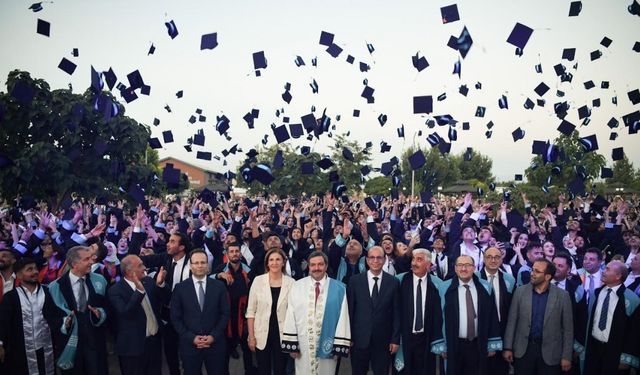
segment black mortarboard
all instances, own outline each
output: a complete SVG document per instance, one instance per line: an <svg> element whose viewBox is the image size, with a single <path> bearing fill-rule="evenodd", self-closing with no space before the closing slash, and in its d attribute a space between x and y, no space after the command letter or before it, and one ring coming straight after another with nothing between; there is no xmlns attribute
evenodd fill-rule
<svg viewBox="0 0 640 375"><path fill-rule="evenodd" d="M367 85L363 90L361 97L366 98L368 103L373 103L373 94L375 90L371 87Z"/></svg>
<svg viewBox="0 0 640 375"><path fill-rule="evenodd" d="M425 69L429 66L429 64L427 60L424 56L420 57L418 51L415 56L412 56L412 63L414 67L415 68L420 72Z"/></svg>
<svg viewBox="0 0 640 375"><path fill-rule="evenodd" d="M163 139L165 144L168 143L170 143L174 141L172 131L170 130L166 130L168 131L163 131L162 136L163 134Z"/></svg>
<svg viewBox="0 0 640 375"><path fill-rule="evenodd" d="M180 176L181 171L179 169L173 168L173 164L169 163L168 162L163 170L162 179L169 188L179 188Z"/></svg>
<svg viewBox="0 0 640 375"><path fill-rule="evenodd" d="M437 97L437 101L442 101L446 99L446 92L441 94Z"/></svg>
<svg viewBox="0 0 640 375"><path fill-rule="evenodd" d="M159 139L156 137L149 139L149 146L153 149L157 149L162 148L162 146Z"/></svg>
<svg viewBox="0 0 640 375"><path fill-rule="evenodd" d="M462 130L469 130L470 128L470 123L468 122L463 122L462 125Z"/></svg>
<svg viewBox="0 0 640 375"><path fill-rule="evenodd" d="M150 47L149 46L148 55L150 55L154 54L155 50L156 50L156 48L153 43L152 43Z"/></svg>
<svg viewBox="0 0 640 375"><path fill-rule="evenodd" d="M603 167L601 169L601 173L600 178L612 178L613 176L613 171L611 168Z"/></svg>
<svg viewBox="0 0 640 375"><path fill-rule="evenodd" d="M215 33L206 34L202 35L200 48L201 50L208 49L213 49L218 45L217 38L217 33L213 32Z"/></svg>
<svg viewBox="0 0 640 375"><path fill-rule="evenodd" d="M539 155L541 155L545 153L547 149L547 142L542 141L538 140L534 140L532 144L532 154Z"/></svg>
<svg viewBox="0 0 640 375"><path fill-rule="evenodd" d="M197 151L197 156L196 154L197 159L207 160L211 160L212 154L211 152L207 152Z"/></svg>
<svg viewBox="0 0 640 375"><path fill-rule="evenodd" d="M567 187L570 192L576 195L580 195L584 194L585 190L585 186L584 181L581 177L577 177L571 181L568 185Z"/></svg>
<svg viewBox="0 0 640 375"><path fill-rule="evenodd" d="M614 148L612 151L612 160L615 161L622 160L624 157L624 152L623 147L617 147L619 148Z"/></svg>
<svg viewBox="0 0 640 375"><path fill-rule="evenodd" d="M512 209L511 211L507 213L507 216L508 228L517 228L518 230L522 230L525 220L524 218L517 209Z"/></svg>
<svg viewBox="0 0 640 375"><path fill-rule="evenodd" d="M535 103L529 98L527 98L523 106L525 109L529 109L530 110L534 108L535 107Z"/></svg>
<svg viewBox="0 0 640 375"><path fill-rule="evenodd" d="M598 50L597 50L590 52L590 57L591 61L593 61L598 59L602 56L602 52Z"/></svg>
<svg viewBox="0 0 640 375"><path fill-rule="evenodd" d="M346 60L349 64L353 64L355 60L355 59L352 55L348 55Z"/></svg>
<svg viewBox="0 0 640 375"><path fill-rule="evenodd" d="M336 58L340 55L343 50L341 47L334 43L333 43L326 49L326 53L327 51L332 57Z"/></svg>
<svg viewBox="0 0 640 375"><path fill-rule="evenodd" d="M33 3L28 9L32 10L34 13L37 12L41 11L43 9L42 4L42 2L36 2L38 3Z"/></svg>
<svg viewBox="0 0 640 375"><path fill-rule="evenodd" d="M557 130L563 134L567 136L570 136L575 129L575 125L574 125L569 122L563 119Z"/></svg>
<svg viewBox="0 0 640 375"><path fill-rule="evenodd" d="M450 152L451 148L451 143L448 143L443 141L438 144L439 152L443 155Z"/></svg>
<svg viewBox="0 0 640 375"><path fill-rule="evenodd" d="M136 203L148 208L148 203L145 198L145 193L144 191L138 184L132 183L129 188L128 193L131 197Z"/></svg>
<svg viewBox="0 0 640 375"><path fill-rule="evenodd" d="M523 50L533 32L533 29L530 28L517 22L507 40L507 42Z"/></svg>
<svg viewBox="0 0 640 375"><path fill-rule="evenodd" d="M321 169L325 170L335 165L331 160L331 159L325 157L317 162L316 165L320 167Z"/></svg>
<svg viewBox="0 0 640 375"><path fill-rule="evenodd" d="M426 113L431 113L433 109L433 101L432 96L417 96L413 97L413 114Z"/></svg>
<svg viewBox="0 0 640 375"><path fill-rule="evenodd" d="M384 126L386 124L387 120L387 115L385 114L381 114L378 116L378 120L381 126Z"/></svg>
<svg viewBox="0 0 640 375"><path fill-rule="evenodd" d="M286 125L280 125L282 126L274 127L272 129L274 134L276 138L277 143L279 144L288 140L290 137L288 130Z"/></svg>
<svg viewBox="0 0 640 375"><path fill-rule="evenodd" d="M254 69L262 69L267 68L267 61L265 57L264 51L260 51L252 54L254 66Z"/></svg>
<svg viewBox="0 0 640 375"><path fill-rule="evenodd" d="M221 136L222 135L228 130L230 126L230 122L228 118L224 115L220 116L216 116L216 125L215 127Z"/></svg>
<svg viewBox="0 0 640 375"><path fill-rule="evenodd" d="M541 82L534 90L538 95L542 97L543 96L548 92L549 88L544 82Z"/></svg>
<svg viewBox="0 0 640 375"><path fill-rule="evenodd" d="M580 13L582 9L582 5L581 1L574 1L570 3L569 17L571 17L578 16Z"/></svg>
<svg viewBox="0 0 640 375"><path fill-rule="evenodd" d="M463 96L467 96L469 90L467 86L468 85L461 85L459 88L459 93L463 95Z"/></svg>
<svg viewBox="0 0 640 375"><path fill-rule="evenodd" d="M326 46L330 46L333 42L334 38L334 34L323 31L321 33L319 44Z"/></svg>
<svg viewBox="0 0 640 375"><path fill-rule="evenodd" d="M584 148L585 152L590 152L598 150L598 146L597 137L595 134L586 137L580 138L580 142Z"/></svg>
<svg viewBox="0 0 640 375"><path fill-rule="evenodd" d="M453 4L448 6L442 7L440 8L441 12L441 15L443 24L454 22L459 20L460 19L458 9L456 4Z"/></svg>
<svg viewBox="0 0 640 375"><path fill-rule="evenodd" d="M354 109L353 112L353 117L359 117L360 113L360 111L356 109Z"/></svg>
<svg viewBox="0 0 640 375"><path fill-rule="evenodd" d="M298 123L296 124L291 124L289 125L289 129L291 137L296 138L296 139L304 135L302 124Z"/></svg>
<svg viewBox="0 0 640 375"><path fill-rule="evenodd" d="M361 72L366 72L370 69L369 65L363 62L360 62L359 64L359 68Z"/></svg>
<svg viewBox="0 0 640 375"><path fill-rule="evenodd" d="M204 146L205 144L205 138L204 134L202 130L201 129L198 133L194 134L193 140L193 144L200 146Z"/></svg>
<svg viewBox="0 0 640 375"><path fill-rule="evenodd" d="M633 51L638 52L640 53L640 42L636 41L634 44L633 48L632 49Z"/></svg>
<svg viewBox="0 0 640 375"><path fill-rule="evenodd" d="M383 153L387 152L391 150L391 146L386 143L387 142L382 141L381 144L381 151L379 152Z"/></svg>
<svg viewBox="0 0 640 375"><path fill-rule="evenodd" d="M381 164L380 173L386 176L390 175L393 169L394 165L394 163L390 162L385 162Z"/></svg>
<svg viewBox="0 0 640 375"><path fill-rule="evenodd" d="M310 151L311 153L311 148L308 146L302 146L300 151L302 155L309 155Z"/></svg>
<svg viewBox="0 0 640 375"><path fill-rule="evenodd" d="M589 90L595 87L595 83L591 80L584 82L584 85L585 89Z"/></svg>
<svg viewBox="0 0 640 375"><path fill-rule="evenodd" d="M174 39L179 33L174 21L172 20L168 22L165 22L165 26L167 27L168 35L172 38L170 39Z"/></svg>
<svg viewBox="0 0 640 375"><path fill-rule="evenodd" d="M512 137L514 142L516 142L521 139L523 139L525 135L525 131L523 130L520 127L518 128L512 132Z"/></svg>
<svg viewBox="0 0 640 375"><path fill-rule="evenodd" d="M611 132L610 135L609 140L614 141L617 139L618 135L618 133L616 132Z"/></svg>
<svg viewBox="0 0 640 375"><path fill-rule="evenodd" d="M450 126L448 132L448 138L450 142L456 141L457 139L457 130L452 126Z"/></svg>
<svg viewBox="0 0 640 375"><path fill-rule="evenodd" d="M264 185L268 185L275 180L274 176L272 174L271 168L267 164L259 163L252 168L251 172L256 180L257 180Z"/></svg>
<svg viewBox="0 0 640 375"><path fill-rule="evenodd" d="M486 107L478 106L476 110L475 115L477 117L485 117Z"/></svg>
<svg viewBox="0 0 640 375"><path fill-rule="evenodd" d="M273 168L275 169L279 169L283 167L284 166L284 162L283 151L281 150L277 150L274 156L273 163Z"/></svg>
<svg viewBox="0 0 640 375"><path fill-rule="evenodd" d="M503 94L499 100L498 99L498 104L500 109L508 109L508 98L504 95Z"/></svg>
<svg viewBox="0 0 640 375"><path fill-rule="evenodd" d="M403 124L402 123L401 127L397 128L397 133L399 138L404 138L405 136L405 129Z"/></svg>
<svg viewBox="0 0 640 375"><path fill-rule="evenodd" d="M523 175L521 174L515 174L514 178L516 182L517 181L522 181L523 179Z"/></svg>
<svg viewBox="0 0 640 375"><path fill-rule="evenodd" d="M565 48L563 51L562 55L562 59L565 59L569 61L573 61L575 57L576 48Z"/></svg>
<svg viewBox="0 0 640 375"><path fill-rule="evenodd" d="M281 97L287 104L291 104L290 103L292 99L292 95L291 95L289 90L285 90Z"/></svg>
<svg viewBox="0 0 640 375"><path fill-rule="evenodd" d="M205 187L199 194L198 197L205 203L209 204L213 207L217 206L218 204L216 197L216 194L212 191Z"/></svg>
<svg viewBox="0 0 640 375"><path fill-rule="evenodd" d="M580 107L578 110L579 119L582 119L590 116L591 114L591 112L587 105Z"/></svg>
<svg viewBox="0 0 640 375"><path fill-rule="evenodd" d="M629 91L627 94L629 99L632 103L634 105L640 103L640 90L638 89L634 89L636 90Z"/></svg>
<svg viewBox="0 0 640 375"><path fill-rule="evenodd" d="M59 64L58 67L59 68L65 72L70 75L72 75L77 67L76 64L65 58L62 58L62 59Z"/></svg>
<svg viewBox="0 0 640 375"><path fill-rule="evenodd" d="M411 155L408 159L411 169L414 170L418 169L425 165L426 161L426 159L422 150L417 150L416 152Z"/></svg>
<svg viewBox="0 0 640 375"><path fill-rule="evenodd" d="M301 174L305 175L309 175L314 174L314 164L311 162L304 162L300 164L301 170Z"/></svg>
<svg viewBox="0 0 640 375"><path fill-rule="evenodd" d="M372 197L369 197L365 198L364 202L371 211L376 211L378 207L376 202Z"/></svg>
<svg viewBox="0 0 640 375"><path fill-rule="evenodd" d="M351 150L345 147L342 151L342 154L345 159L351 161L351 162L355 162L354 156Z"/></svg>
<svg viewBox="0 0 640 375"><path fill-rule="evenodd" d="M607 48L611 45L612 41L611 39L605 36L601 41L600 44L605 47Z"/></svg>
<svg viewBox="0 0 640 375"><path fill-rule="evenodd" d="M466 161L471 161L473 157L473 150L471 147L467 147L465 152L463 156L463 160Z"/></svg>
<svg viewBox="0 0 640 375"><path fill-rule="evenodd" d="M601 100L598 98L594 99L593 98L592 105L594 107L600 107L601 105Z"/></svg>
<svg viewBox="0 0 640 375"><path fill-rule="evenodd" d="M41 19L37 19L37 33L48 37L50 36L50 23Z"/></svg>
<svg viewBox="0 0 640 375"><path fill-rule="evenodd" d="M360 169L362 175L364 176L368 175L371 171L370 167L366 165Z"/></svg>

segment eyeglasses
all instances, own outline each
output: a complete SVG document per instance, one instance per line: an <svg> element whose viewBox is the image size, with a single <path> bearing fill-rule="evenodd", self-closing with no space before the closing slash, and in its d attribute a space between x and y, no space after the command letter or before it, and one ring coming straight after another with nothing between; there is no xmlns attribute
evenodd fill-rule
<svg viewBox="0 0 640 375"><path fill-rule="evenodd" d="M474 264L467 263L464 263L460 264L456 264L455 266L459 268L473 268L474 266Z"/></svg>
<svg viewBox="0 0 640 375"><path fill-rule="evenodd" d="M485 256L485 259L490 260L500 260L501 258L501 256L497 255L495 256Z"/></svg>
<svg viewBox="0 0 640 375"><path fill-rule="evenodd" d="M384 257L382 256L369 256L367 257L369 260L376 261L383 261L384 259Z"/></svg>

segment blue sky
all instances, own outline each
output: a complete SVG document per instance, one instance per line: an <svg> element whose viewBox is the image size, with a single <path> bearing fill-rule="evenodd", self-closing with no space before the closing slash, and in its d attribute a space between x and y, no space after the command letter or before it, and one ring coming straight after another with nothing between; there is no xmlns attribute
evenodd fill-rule
<svg viewBox="0 0 640 375"><path fill-rule="evenodd" d="M555 139L560 121L553 112L553 103L566 100L572 106L566 119L576 125L582 136L597 134L601 151L611 165L611 148L622 147L636 167L640 166L639 135L629 135L623 124L617 129L619 136L615 142L609 141L608 121L639 109L628 100L627 92L640 88L640 55L631 49L640 36L640 18L626 11L630 0L584 0L579 17L568 17L570 1L560 0L523 1L457 1L461 20L443 25L439 7L450 5L451 1L178 1L59 1L43 4L44 9L36 14L27 9L31 2L13 0L0 4L0 38L3 54L0 60L0 83L6 92L5 80L9 71L20 68L48 81L53 89L73 85L74 92L83 92L90 83L90 65L103 72L112 67L120 81L126 82L126 74L138 69L152 93L126 105L126 114L151 127L153 136L161 137L162 131L172 129L176 141L159 150L161 157L174 156L204 167L223 172L241 162L241 156L229 156L227 168L219 161L204 162L196 159L196 150L211 151L215 155L237 143L246 151L259 144L265 134L270 134L267 146L276 143L270 126L283 124L274 112L282 107L293 123L315 106L318 118L325 107L339 134L349 132L352 140L374 142L373 166L378 166L413 143L427 145L426 136L435 130L446 140L448 127L426 128L427 116L412 114L412 96L433 95L434 115L451 114L458 122L458 140L452 144L452 154L470 147L494 158L494 173L500 179L511 179L530 165L532 140ZM451 74L460 54L446 45L451 35L458 36L466 25L474 42L462 65L462 77ZM505 42L517 21L534 30L521 58L514 54L515 47ZM544 96L546 105L529 110L522 108L526 98L539 99L533 88L543 81L551 88ZM318 42L322 30L335 34L335 43L345 50L335 59ZM189 153L183 150L184 141L202 127L206 136L206 145ZM303 138L288 141L294 146L308 145L322 154L334 140L325 136L311 142ZM602 106L592 109L591 123L583 128L576 109L600 97ZM224 114L231 120L230 143L214 130L215 116ZM269 65L259 78L254 75L252 53L264 50ZM219 44L215 49L200 51L200 36L217 31ZM562 62L574 76L572 83L560 82L552 66ZM419 51L431 65L420 73L412 66L411 57ZM254 129L249 130L242 117L253 108L261 109ZM78 65L72 77L56 67L64 56ZM361 96L364 78L375 91L375 104L368 104ZM37 18L51 22L51 36L47 38L36 33ZM198 107L208 116L205 123L190 124L188 120ZM174 40L169 37L164 23L173 19L180 33ZM281 98L286 82L291 83L293 100L288 105ZM561 60L563 48L576 48L575 61ZM519 127L525 130L525 138L514 144L510 133ZM497 101L504 93L509 99L509 110L498 109ZM379 142L384 140L393 146L390 153L379 154ZM486 123L494 122L492 139L485 138ZM486 106L485 118L475 117L476 106ZM364 74L356 67L361 60L372 67ZM313 94L309 85L314 78L319 84L319 94ZM602 57L592 62L589 56L593 50L601 50ZM459 86L465 84L471 89L466 97L458 93ZM406 139L397 138L396 129L404 124ZM607 48L599 44L605 35L614 42ZM299 54L307 65L297 68L294 61ZM385 113L389 121L382 127L376 119ZM592 79L596 87L587 91L582 84ZM599 89L602 80L610 81L610 89ZM470 131L461 131L462 121L470 122ZM537 75L533 66L542 63L543 73ZM157 51L148 57L147 52L153 42ZM448 98L440 102L434 98L445 92ZM346 62L347 55L355 56L355 65ZM79 57L70 56L72 48L79 48ZM162 121L159 127L151 125L155 116ZM565 98L555 97L556 89L565 92ZM360 109L360 118L352 117L353 109ZM174 94L181 89L185 95L179 100ZM318 67L310 66L313 57L318 58ZM371 43L376 50L370 54L366 43ZM618 97L618 105L612 105L611 97ZM163 110L168 103L173 113ZM473 86L481 81L481 91Z"/></svg>

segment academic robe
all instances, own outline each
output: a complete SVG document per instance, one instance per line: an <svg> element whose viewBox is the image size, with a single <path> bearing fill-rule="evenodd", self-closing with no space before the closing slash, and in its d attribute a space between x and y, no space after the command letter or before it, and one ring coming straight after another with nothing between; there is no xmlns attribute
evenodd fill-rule
<svg viewBox="0 0 640 375"><path fill-rule="evenodd" d="M2 341L5 352L5 358L3 370L6 374L17 375L25 375L33 373L33 368L37 373L37 363L35 351L26 349L24 324L22 306L19 288L12 290L5 295L0 307L0 341ZM47 374L53 374L55 367L53 360L53 345L51 337L51 332L56 311L53 301L46 287L39 286L39 292L44 293L44 303L42 313L46 322L49 327L49 332L48 336L49 347L45 347L45 359ZM48 350L51 350L49 358L47 355ZM27 334L31 335L32 331Z"/></svg>
<svg viewBox="0 0 640 375"><path fill-rule="evenodd" d="M326 277L317 300L315 302L315 280L309 276L295 282L289 294L287 312L285 320L282 338L282 352L299 353L300 357L295 360L295 372L299 375L316 374L331 375L335 373L337 361L334 356L346 356L349 351L351 338L348 306L345 285L333 279Z"/></svg>

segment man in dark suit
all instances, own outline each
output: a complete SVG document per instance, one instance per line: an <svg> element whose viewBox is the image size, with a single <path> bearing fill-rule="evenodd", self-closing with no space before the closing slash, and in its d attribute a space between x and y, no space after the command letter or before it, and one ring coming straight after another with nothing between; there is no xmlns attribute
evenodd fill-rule
<svg viewBox="0 0 640 375"><path fill-rule="evenodd" d="M166 272L162 266L158 272L156 281L146 275L144 265L141 259L135 255L127 255L122 261L120 265L123 278L108 290L108 296L112 309L115 313L117 321L117 328L115 350L119 357L121 373L125 375L152 374L161 374L161 351L159 326L160 320L160 310L163 296L161 294L166 288L164 282Z"/></svg>
<svg viewBox="0 0 640 375"><path fill-rule="evenodd" d="M640 362L637 336L640 336L640 298L631 291L625 288L623 284L628 272L624 264L619 261L611 261L602 273L602 280L603 286L595 291L595 300L589 315L590 317L587 327L587 339L585 358L584 375L628 374L630 366L638 367Z"/></svg>
<svg viewBox="0 0 640 375"><path fill-rule="evenodd" d="M179 350L182 360L185 375L200 375L203 362L209 375L223 373L225 365L226 345L225 333L230 313L229 299L225 286L219 281L206 277L209 271L207 254L201 248L191 251L190 258L190 265L192 276L175 287L171 300L171 320L174 327L179 336Z"/></svg>
<svg viewBox="0 0 640 375"><path fill-rule="evenodd" d="M550 281L555 273L555 265L547 259L541 259L533 263L530 283L516 289L510 309L503 345L503 357L509 362L514 362L515 375L538 374L551 375L570 370L573 350L573 322L571 301L567 292L551 284Z"/></svg>
<svg viewBox="0 0 640 375"><path fill-rule="evenodd" d="M50 293L59 311L57 322L52 327L62 327L53 330L58 346L64 349L57 363L64 369L63 374L93 375L108 374L107 353L104 323L107 317L105 309L106 303L106 290L107 282L101 275L91 272L92 260L92 253L89 247L81 246L75 246L68 250L66 257L71 270L49 285ZM66 355L75 351L75 355Z"/></svg>
<svg viewBox="0 0 640 375"><path fill-rule="evenodd" d="M487 374L487 357L494 357L497 350L501 348L501 340L494 297L488 283L474 275L475 265L473 258L467 255L460 255L455 262L455 277L444 282L440 289L444 294L445 335L447 348L443 356L447 361L447 373L452 375L473 374Z"/></svg>
<svg viewBox="0 0 640 375"><path fill-rule="evenodd" d="M434 281L440 283L439 279L428 274L431 267L431 254L428 250L420 248L412 250L412 257L411 266L412 272L404 275L400 283L401 329L405 374L409 375L420 374L435 374L436 368L436 355L446 351L442 331L443 319L439 294L437 287ZM395 361L399 362L398 355ZM401 367L396 363L396 368Z"/></svg>
<svg viewBox="0 0 640 375"><path fill-rule="evenodd" d="M351 355L352 373L358 375L367 373L370 365L375 375L388 374L392 355L396 353L399 347L400 337L400 319L399 280L387 273L382 271L385 259L384 250L379 246L374 246L368 250L366 261L369 268L368 272L358 274L351 277L347 290L347 299L350 313L352 346Z"/></svg>
<svg viewBox="0 0 640 375"><path fill-rule="evenodd" d="M484 268L478 273L480 278L488 282L493 293L496 308L500 331L500 337L504 337L509 310L516 282L515 278L509 274L501 270L503 266L503 261L500 250L496 247L489 247L484 254ZM509 374L509 363L504 360L500 350L496 355L487 359L487 370L488 374L505 375Z"/></svg>
<svg viewBox="0 0 640 375"><path fill-rule="evenodd" d="M165 357L168 365L170 375L180 375L180 371L178 353L178 336L171 322L170 315L170 300L171 294L177 284L190 277L190 271L188 254L191 249L188 237L180 232L176 232L170 236L166 246L166 253L157 254L145 256L141 258L147 268L158 268L163 267L167 272L166 280L168 291L161 310L161 331ZM147 234L136 232L136 226L132 235L132 243L141 233L145 238Z"/></svg>

